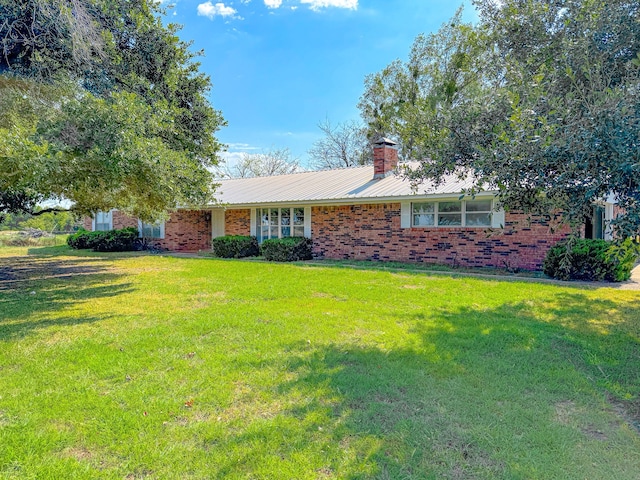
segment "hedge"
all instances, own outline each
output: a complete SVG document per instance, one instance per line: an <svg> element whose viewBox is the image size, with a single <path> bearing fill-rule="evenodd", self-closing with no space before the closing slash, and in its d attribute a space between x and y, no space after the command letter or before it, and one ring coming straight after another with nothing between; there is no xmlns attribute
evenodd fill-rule
<svg viewBox="0 0 640 480"><path fill-rule="evenodd" d="M543 264L543 270L546 275L561 280L577 280L618 282L627 280L631 277L631 272L638 258L638 247L631 240L627 240L621 244L616 244L604 240L586 239L560 241L549 250Z"/></svg>
<svg viewBox="0 0 640 480"><path fill-rule="evenodd" d="M312 240L304 237L289 237L280 239L269 239L264 241L261 246L262 254L267 261L286 262L302 260L308 260L312 259Z"/></svg>
<svg viewBox="0 0 640 480"><path fill-rule="evenodd" d="M100 231L79 231L75 234L71 235L66 239L69 246L75 249L93 249L94 251L107 252L130 251L139 249L140 243L138 229L134 227L129 227L118 230Z"/></svg>
<svg viewBox="0 0 640 480"><path fill-rule="evenodd" d="M212 242L212 248L216 257L227 258L241 258L253 256L258 256L260 252L256 237L252 236L228 235L214 238Z"/></svg>

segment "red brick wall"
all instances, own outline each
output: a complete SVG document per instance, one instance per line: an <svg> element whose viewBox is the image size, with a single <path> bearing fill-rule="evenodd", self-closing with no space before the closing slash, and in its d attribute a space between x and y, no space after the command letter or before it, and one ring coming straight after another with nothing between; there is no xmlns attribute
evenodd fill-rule
<svg viewBox="0 0 640 480"><path fill-rule="evenodd" d="M482 228L451 227L447 228L415 228L401 229L400 224L400 203L386 204L312 207L312 236L315 255L326 258L404 261L470 266L490 266L502 268L540 269L547 249L566 235L566 231L551 233L549 221L539 220L528 224L523 215L506 214L504 230L498 230L491 234Z"/></svg>
<svg viewBox="0 0 640 480"><path fill-rule="evenodd" d="M120 229L128 227L132 227L139 228L138 220L129 216L122 212L118 211L113 211L112 215L112 219L113 229Z"/></svg>
<svg viewBox="0 0 640 480"><path fill-rule="evenodd" d="M251 220L250 213L250 209L230 209L225 211L225 235L250 235L250 224Z"/></svg>
<svg viewBox="0 0 640 480"><path fill-rule="evenodd" d="M165 238L149 240L149 244L155 247L175 251L194 251L211 249L211 215L210 211L190 210L179 210L171 214L170 218L165 223ZM119 211L113 211L113 228L118 229L129 227L138 228L138 220ZM92 224L91 218L85 217L82 223L87 230L91 230Z"/></svg>
<svg viewBox="0 0 640 480"><path fill-rule="evenodd" d="M210 211L198 210L179 210L172 213L169 219L165 223L165 238L160 240L155 240L148 242L159 248L175 251L190 251L207 250L211 249L211 242L212 236L211 215Z"/></svg>
<svg viewBox="0 0 640 480"><path fill-rule="evenodd" d="M138 223L137 219L131 217L119 211L113 211L112 216L112 228L117 229L121 229L127 227L133 227L138 228ZM83 227L87 230L92 231L92 217L83 217Z"/></svg>

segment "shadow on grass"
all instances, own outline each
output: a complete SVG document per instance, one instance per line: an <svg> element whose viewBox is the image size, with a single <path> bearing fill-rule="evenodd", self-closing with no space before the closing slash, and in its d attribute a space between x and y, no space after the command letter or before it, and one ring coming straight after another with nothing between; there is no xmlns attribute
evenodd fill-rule
<svg viewBox="0 0 640 480"><path fill-rule="evenodd" d="M504 305L493 309L465 308L396 316L395 322L405 327L415 340L415 347L396 349L363 342L344 344L333 343L317 346L304 341L287 346L287 361L273 359L292 380L277 385L277 403L288 406L273 419L255 421L232 441L238 445L253 445L257 451L275 435L283 440L270 454L286 463L295 455L326 451L326 464L317 469L318 478L499 478L634 478L638 465L631 438L619 447L622 420L611 422L616 407L605 408L602 401L610 394L626 405L625 421L638 425L639 417L632 417L640 392L640 304L621 304L571 293L559 295L541 319L540 312L525 302ZM238 466L249 462L254 451L221 466L220 476L232 475ZM264 362L256 363L255 368L264 368Z"/></svg>
<svg viewBox="0 0 640 480"><path fill-rule="evenodd" d="M34 249L38 251L45 250L43 255L0 257L0 341L26 335L35 330L47 327L88 323L100 320L105 317L94 317L58 316L53 314L69 307L75 302L97 298L114 297L131 290L130 283L118 283L122 275L110 270L110 266L100 259L88 257L59 258L60 246ZM55 250L48 254L51 249Z"/></svg>

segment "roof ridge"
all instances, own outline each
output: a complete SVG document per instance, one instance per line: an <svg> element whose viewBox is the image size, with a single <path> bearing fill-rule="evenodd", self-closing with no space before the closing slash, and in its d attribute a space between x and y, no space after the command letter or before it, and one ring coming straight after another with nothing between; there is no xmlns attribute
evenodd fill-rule
<svg viewBox="0 0 640 480"><path fill-rule="evenodd" d="M328 172L351 170L362 168L373 168L373 164L368 164L366 165L360 165L327 169L313 170L298 171L289 173L280 173L272 175L268 175L249 177L240 177L218 178L214 178L214 181L246 180L255 179L260 179L277 177L281 177L291 175L295 175L315 173Z"/></svg>

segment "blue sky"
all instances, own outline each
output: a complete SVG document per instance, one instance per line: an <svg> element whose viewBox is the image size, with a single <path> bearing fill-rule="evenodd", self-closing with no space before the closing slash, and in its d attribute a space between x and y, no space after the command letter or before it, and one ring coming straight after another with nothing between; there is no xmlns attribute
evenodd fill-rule
<svg viewBox="0 0 640 480"><path fill-rule="evenodd" d="M229 125L218 132L218 138L229 146L226 158L232 163L242 152L257 153L273 148L289 148L294 156L306 164L308 148L322 136L316 125L327 117L333 123L360 119L357 104L363 91L365 76L379 71L395 59L407 57L412 42L418 34L436 31L442 23L451 18L463 1L411 0L203 0L161 0L167 13L166 20L183 25L180 37L193 42L193 50L204 50L205 56L200 59L202 71L210 75L214 86L211 95L212 104L222 112ZM465 0L465 20L475 20L475 14L470 2Z"/></svg>

